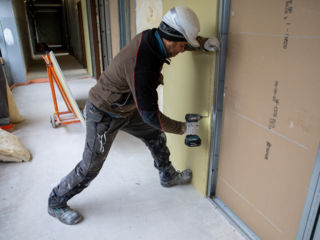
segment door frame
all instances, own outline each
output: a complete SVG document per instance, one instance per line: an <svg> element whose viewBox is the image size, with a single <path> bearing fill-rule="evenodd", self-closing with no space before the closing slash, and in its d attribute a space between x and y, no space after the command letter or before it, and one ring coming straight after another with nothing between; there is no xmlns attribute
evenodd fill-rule
<svg viewBox="0 0 320 240"><path fill-rule="evenodd" d="M92 57L91 62L92 60L92 64L93 76L98 80L101 74L101 65L100 61L98 31L97 24L97 20L96 15L97 17L96 6L96 0L88 0L86 1L87 5L88 23L90 44L90 49Z"/></svg>
<svg viewBox="0 0 320 240"><path fill-rule="evenodd" d="M219 0L218 25L218 38L220 41L220 50L216 56L215 75L214 92L213 109L212 107L211 136L209 166L207 196L209 200L228 220L240 233L248 239L257 240L261 239L242 221L242 220L219 199L215 197L216 192L218 169L218 165L220 150L222 120L223 108L224 88L226 64L227 48L228 34L229 26L230 8L231 0Z"/></svg>
<svg viewBox="0 0 320 240"><path fill-rule="evenodd" d="M215 73L214 94L213 107L212 111L210 152L209 175L208 181L207 196L213 199L216 194L216 190L218 170L218 164L220 149L221 130L222 122L224 87L225 78L226 60L227 52L228 30L229 26L230 4L231 0L219 0L218 27L218 38L220 41L220 51L217 52L216 58Z"/></svg>
<svg viewBox="0 0 320 240"><path fill-rule="evenodd" d="M82 64L84 68L87 68L87 63L85 47L84 32L83 24L82 11L81 1L80 0L77 4L78 16L79 27L80 33L80 38L82 54Z"/></svg>
<svg viewBox="0 0 320 240"><path fill-rule="evenodd" d="M98 0L99 10L98 9L99 13L100 33L101 42L102 60L102 67L104 71L112 60L112 45L111 30L110 9L110 4L109 0Z"/></svg>
<svg viewBox="0 0 320 240"><path fill-rule="evenodd" d="M296 240L313 240L320 239L320 221L319 217L320 201L320 143L319 145L317 155L315 160L307 195L305 204L297 234Z"/></svg>
<svg viewBox="0 0 320 240"><path fill-rule="evenodd" d="M118 6L119 26L120 50L125 46L127 45L131 38L131 19L130 15L131 11L130 6L130 0L118 0Z"/></svg>

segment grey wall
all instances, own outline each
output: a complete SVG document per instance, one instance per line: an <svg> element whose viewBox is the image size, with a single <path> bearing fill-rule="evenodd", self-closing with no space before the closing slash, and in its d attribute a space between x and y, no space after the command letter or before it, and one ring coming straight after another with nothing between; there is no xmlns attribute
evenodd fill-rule
<svg viewBox="0 0 320 240"><path fill-rule="evenodd" d="M5 78L2 64L0 62L0 126L2 125L6 125L10 124L9 111L8 106L7 91Z"/></svg>
<svg viewBox="0 0 320 240"><path fill-rule="evenodd" d="M0 48L4 59L6 64L5 64L8 80L10 85L13 83L20 83L26 81L26 66L23 53L21 48L20 43L16 22L13 11L11 1L9 0L1 0L0 3ZM4 39L4 31L6 30L12 33L12 41L9 45Z"/></svg>
<svg viewBox="0 0 320 240"><path fill-rule="evenodd" d="M30 47L28 27L25 8L24 1L12 1L13 9L17 26L17 29L19 34L20 40L20 44L22 48L22 53L24 57L25 66L26 70L31 64L32 60L31 50Z"/></svg>

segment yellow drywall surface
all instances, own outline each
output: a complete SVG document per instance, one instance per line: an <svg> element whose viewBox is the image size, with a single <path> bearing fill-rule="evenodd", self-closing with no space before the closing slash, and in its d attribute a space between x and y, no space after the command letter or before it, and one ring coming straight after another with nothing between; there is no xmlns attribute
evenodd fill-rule
<svg viewBox="0 0 320 240"><path fill-rule="evenodd" d="M88 22L87 9L86 2L85 0L81 0L82 13L83 23L84 34L85 46L86 55L87 67L88 73L92 76L93 76L92 69L92 62L91 57L90 44L88 26Z"/></svg>
<svg viewBox="0 0 320 240"><path fill-rule="evenodd" d="M210 116L213 100L214 79L215 53L197 52L185 52L172 59L171 65L164 67L164 113L168 116L177 120L184 121L185 113L197 113L203 115ZM202 146L192 148L185 146L184 141L185 135L179 135L167 134L168 143L171 153L171 160L176 168L181 170L187 168L191 168L193 172L193 177L192 184L202 195L206 195L208 176L208 172L210 144L210 127L211 117L201 119L199 133L202 140ZM163 11L164 15L172 6L186 6L192 9L198 15L201 27L199 35L205 37L216 36L217 32L217 11L218 5L217 0L205 0L199 1L185 0L187 1L177 0L175 1L163 0Z"/></svg>

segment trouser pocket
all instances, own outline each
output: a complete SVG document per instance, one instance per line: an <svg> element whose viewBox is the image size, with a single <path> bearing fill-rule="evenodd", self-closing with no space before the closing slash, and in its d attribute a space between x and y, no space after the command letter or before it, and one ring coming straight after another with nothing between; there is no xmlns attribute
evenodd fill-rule
<svg viewBox="0 0 320 240"><path fill-rule="evenodd" d="M84 111L84 116L87 121L100 122L102 119L104 114L103 113L103 112L98 109L89 101L87 101Z"/></svg>
<svg viewBox="0 0 320 240"><path fill-rule="evenodd" d="M97 108L91 103L89 101L87 102L85 112L87 124L87 131L91 131L87 133L87 144L92 147L90 148L98 154L103 154L105 151L105 146L107 142L108 138L108 136L112 121L112 117L107 113L102 111Z"/></svg>

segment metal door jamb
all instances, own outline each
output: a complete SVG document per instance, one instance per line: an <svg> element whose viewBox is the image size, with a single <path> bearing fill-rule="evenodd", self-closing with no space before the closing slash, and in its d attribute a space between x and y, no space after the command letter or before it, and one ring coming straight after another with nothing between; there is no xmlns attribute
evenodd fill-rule
<svg viewBox="0 0 320 240"><path fill-rule="evenodd" d="M226 60L227 48L228 32L229 18L230 4L230 0L220 0L219 3L218 35L220 42L220 51L217 53L215 71L214 96L214 100L212 112L211 132L210 155L209 176L208 183L207 196L212 199L215 196L216 190L217 175L220 146L221 131L222 119L223 103L224 87L225 76Z"/></svg>
<svg viewBox="0 0 320 240"><path fill-rule="evenodd" d="M320 235L320 227L319 218L318 213L319 215L320 199L320 143L318 149L318 150L309 186L307 196L298 231L296 238L296 240L306 240L319 239L315 237Z"/></svg>
<svg viewBox="0 0 320 240"><path fill-rule="evenodd" d="M221 46L216 59L214 93L214 100L212 112L210 154L209 176L208 183L207 196L212 204L218 208L221 213L226 217L233 226L239 230L242 235L249 239L259 240L258 236L239 218L219 199L215 197L216 191L220 146L222 122L223 104L224 91L225 73L226 65L227 47L228 33L230 9L230 0L219 0L219 8L218 31L218 36Z"/></svg>

